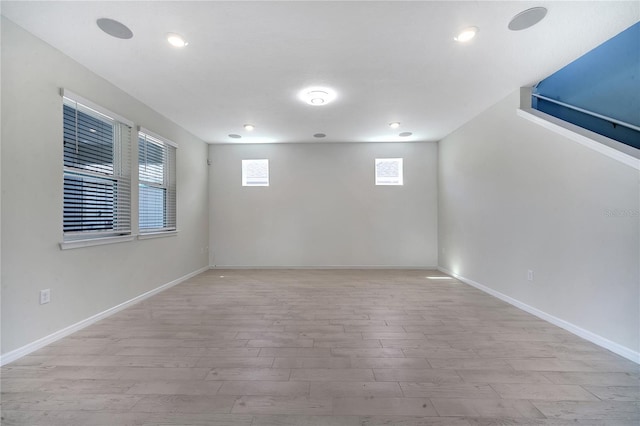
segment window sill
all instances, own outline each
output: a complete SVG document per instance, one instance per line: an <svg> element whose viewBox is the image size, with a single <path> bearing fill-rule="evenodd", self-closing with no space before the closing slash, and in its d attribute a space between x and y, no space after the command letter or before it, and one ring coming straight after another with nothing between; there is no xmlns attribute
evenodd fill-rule
<svg viewBox="0 0 640 426"><path fill-rule="evenodd" d="M178 229L173 231L149 232L147 233L140 233L137 237L138 240L144 240L158 238L166 237L175 236L178 234Z"/></svg>
<svg viewBox="0 0 640 426"><path fill-rule="evenodd" d="M134 235L127 235L123 236L119 236L98 238L69 241L60 242L59 245L61 250L66 250L94 246L119 243L124 242L133 241L135 237Z"/></svg>

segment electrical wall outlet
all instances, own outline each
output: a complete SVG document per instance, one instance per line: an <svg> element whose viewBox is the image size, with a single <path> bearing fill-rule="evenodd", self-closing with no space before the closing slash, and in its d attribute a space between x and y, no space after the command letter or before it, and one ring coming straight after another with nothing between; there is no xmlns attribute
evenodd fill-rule
<svg viewBox="0 0 640 426"><path fill-rule="evenodd" d="M533 270L527 270L527 280L530 281L534 281L534 274Z"/></svg>
<svg viewBox="0 0 640 426"><path fill-rule="evenodd" d="M51 294L51 290L49 289L45 289L40 291L40 304L46 304L50 302Z"/></svg>

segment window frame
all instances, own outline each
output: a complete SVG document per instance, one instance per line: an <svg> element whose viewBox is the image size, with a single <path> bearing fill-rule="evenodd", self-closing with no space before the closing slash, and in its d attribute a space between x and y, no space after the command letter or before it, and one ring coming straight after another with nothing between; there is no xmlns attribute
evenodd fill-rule
<svg viewBox="0 0 640 426"><path fill-rule="evenodd" d="M403 158L374 158L374 180L375 186L404 186L404 173ZM386 162L393 161L398 163L398 168L399 174L398 181L395 182L391 181L384 181L384 177L378 175L378 164L383 161Z"/></svg>
<svg viewBox="0 0 640 426"><path fill-rule="evenodd" d="M133 122L66 89L61 89L62 106L63 146L63 186L62 190L63 200L63 215L61 249L73 248L133 240L131 218L132 214L131 191L132 180L131 159L131 149ZM93 170L66 164L67 154L64 147L65 141L64 129L65 123L65 106L73 108L76 114L76 121L73 125L75 130L76 152L81 141L78 133L79 127L77 119L79 112L92 119L100 121L113 127L111 151L111 171L101 170L97 167ZM117 189L111 212L116 218L110 229L96 229L64 230L72 225L65 224L65 220L70 220L74 218L72 205L65 202L65 198L82 201L83 195L74 194L73 179L83 183L85 179L100 183L112 185ZM100 161L103 154L96 154L97 151L89 151L89 154L85 153L85 159L95 155ZM85 224L81 214L80 227L91 227L90 220ZM91 204L80 204L90 206Z"/></svg>
<svg viewBox="0 0 640 426"><path fill-rule="evenodd" d="M243 187L270 187L270 170L269 159L262 159L242 159L241 164L242 175L241 182ZM251 162L266 162L266 167L267 171L266 178L266 183L251 183L247 182L248 175L247 171L248 167Z"/></svg>
<svg viewBox="0 0 640 426"><path fill-rule="evenodd" d="M155 237L159 237L177 234L177 154L178 144L145 128L140 127L137 134L138 148L138 163L137 167L138 175L138 239L146 239ZM143 136L146 144L151 143L161 146L163 150L163 180L162 184L148 180L143 180L141 177L142 158L140 156L140 144ZM142 188L143 185L152 188L162 189L165 191L163 211L163 227L142 227L142 216L143 209ZM148 161L145 157L145 166Z"/></svg>

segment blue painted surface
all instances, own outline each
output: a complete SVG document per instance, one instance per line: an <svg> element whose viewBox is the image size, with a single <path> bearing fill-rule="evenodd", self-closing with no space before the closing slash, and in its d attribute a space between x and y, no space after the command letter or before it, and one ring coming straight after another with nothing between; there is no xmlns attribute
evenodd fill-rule
<svg viewBox="0 0 640 426"><path fill-rule="evenodd" d="M640 21L542 81L534 89L534 93L626 123L640 127ZM634 147L640 149L640 132L606 120L595 118L589 115L533 97L532 102L533 108Z"/></svg>

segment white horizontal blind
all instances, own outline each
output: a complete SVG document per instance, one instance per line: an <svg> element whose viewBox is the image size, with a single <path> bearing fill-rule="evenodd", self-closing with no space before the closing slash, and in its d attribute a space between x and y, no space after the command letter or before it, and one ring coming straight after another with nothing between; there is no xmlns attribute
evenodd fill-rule
<svg viewBox="0 0 640 426"><path fill-rule="evenodd" d="M63 228L65 240L69 240L128 234L131 232L130 210L131 206L131 165L130 161L131 127L65 96L63 102L64 201L63 206Z"/></svg>
<svg viewBox="0 0 640 426"><path fill-rule="evenodd" d="M140 131L138 135L139 163L139 229L141 233L150 232L172 231L176 229L176 147L144 132Z"/></svg>

